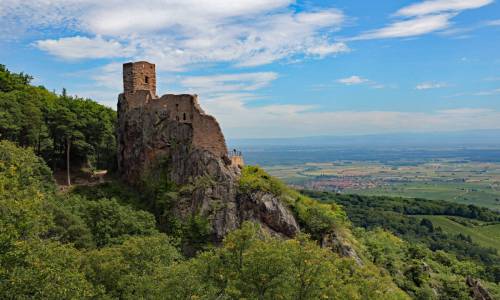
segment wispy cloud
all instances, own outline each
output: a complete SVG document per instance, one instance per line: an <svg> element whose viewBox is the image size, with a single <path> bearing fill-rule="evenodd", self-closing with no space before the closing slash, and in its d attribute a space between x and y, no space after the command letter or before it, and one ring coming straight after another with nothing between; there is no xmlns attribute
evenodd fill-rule
<svg viewBox="0 0 500 300"><path fill-rule="evenodd" d="M422 132L431 131L445 131L500 128L500 111L486 109L460 108L427 112L375 111L317 111L322 108L309 105L284 105L250 106L229 94L227 97L205 102L204 105L210 113L217 115L225 132L230 137L286 137L329 134L376 133L410 131Z"/></svg>
<svg viewBox="0 0 500 300"><path fill-rule="evenodd" d="M473 25L462 27L450 28L439 33L443 35L454 36L461 38L462 37L470 37L470 33L483 28L500 26L500 19L498 20L494 20L482 21Z"/></svg>
<svg viewBox="0 0 500 300"><path fill-rule="evenodd" d="M480 8L489 4L493 3L493 0L428 0L401 8L393 15L399 19L394 21L383 28L367 31L356 36L344 40L362 40L411 37L418 36L446 29L451 26L451 19L464 10Z"/></svg>
<svg viewBox="0 0 500 300"><path fill-rule="evenodd" d="M417 85L416 85L415 89L420 90L436 89L443 88L449 86L447 83L433 82L424 82Z"/></svg>
<svg viewBox="0 0 500 300"><path fill-rule="evenodd" d="M35 45L40 49L60 58L72 60L72 59L93 58L104 58L127 57L131 57L136 53L136 49L130 43L127 47L115 40L106 40L99 36L92 38L78 36L73 37L43 40L35 42Z"/></svg>
<svg viewBox="0 0 500 300"><path fill-rule="evenodd" d="M364 83L369 82L369 80L356 75L354 75L349 77L338 79L337 82L347 85L356 85Z"/></svg>
<svg viewBox="0 0 500 300"><path fill-rule="evenodd" d="M422 2L413 4L405 7L396 12L396 15L409 17L414 16L418 16L441 13L446 12L457 12L470 9L475 9L480 7L485 6L494 2L494 0L428 0Z"/></svg>
<svg viewBox="0 0 500 300"><path fill-rule="evenodd" d="M181 84L190 91L210 95L223 93L236 92L240 93L243 92L256 91L269 85L273 81L278 78L278 74L274 72L256 72L252 73L248 73L226 74L206 76L191 76L183 77L180 81Z"/></svg>
<svg viewBox="0 0 500 300"><path fill-rule="evenodd" d="M387 38L397 38L417 36L444 29L449 27L451 18L453 17L453 14L442 14L438 15L420 16L416 18L408 20L404 20L392 23L385 27L380 29L365 32L356 37L349 39L350 40L363 40Z"/></svg>
<svg viewBox="0 0 500 300"><path fill-rule="evenodd" d="M382 89L390 87L390 88L394 88L396 86L391 84L390 85L379 83L373 80L368 79L357 75L353 75L345 78L337 79L336 82L339 83L349 86L354 85L359 85L363 84L368 86L374 89ZM328 86L329 85L315 85L317 86L313 86L313 90L320 90Z"/></svg>
<svg viewBox="0 0 500 300"><path fill-rule="evenodd" d="M500 94L500 87L499 89L495 89L491 90L482 91L474 93L474 95L479 96L488 96Z"/></svg>
<svg viewBox="0 0 500 300"><path fill-rule="evenodd" d="M500 76L496 77L496 76L492 77L488 77L483 80L487 81L500 81Z"/></svg>
<svg viewBox="0 0 500 300"><path fill-rule="evenodd" d="M500 26L500 19L495 19L497 20L491 20L486 22L486 25L489 26Z"/></svg>

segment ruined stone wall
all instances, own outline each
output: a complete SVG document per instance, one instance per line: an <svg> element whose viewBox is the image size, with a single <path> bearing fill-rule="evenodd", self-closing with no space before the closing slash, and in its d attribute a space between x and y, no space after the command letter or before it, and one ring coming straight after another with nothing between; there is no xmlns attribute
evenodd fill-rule
<svg viewBox="0 0 500 300"><path fill-rule="evenodd" d="M160 100L166 102L170 120L175 120L179 122L192 124L195 112L194 96L186 94L179 95L175 95L169 94L161 97Z"/></svg>
<svg viewBox="0 0 500 300"><path fill-rule="evenodd" d="M225 140L220 127L216 119L210 115L200 114L195 114L193 121L193 144L198 147L205 149L215 154L220 157L227 157L227 149L226 145Z"/></svg>
<svg viewBox="0 0 500 300"><path fill-rule="evenodd" d="M156 78L155 65L147 62L141 61L143 62L127 63L123 65L123 78L124 90L125 94L133 93L137 91L143 90L147 90L151 91L156 96Z"/></svg>
<svg viewBox="0 0 500 300"><path fill-rule="evenodd" d="M159 100L165 106L169 119L184 123L191 124L193 129L193 147L200 148L209 151L219 157L227 156L227 146L219 124L215 118L206 114L199 105L196 95L190 95L186 94L178 95L173 95L170 94L162 96Z"/></svg>
<svg viewBox="0 0 500 300"><path fill-rule="evenodd" d="M139 90L132 93L124 93L119 97L123 97L127 101L119 101L119 105L127 105L127 109L133 109L131 108L150 106L151 103L152 105L152 100L157 98L156 97L152 92L153 91L145 90Z"/></svg>
<svg viewBox="0 0 500 300"><path fill-rule="evenodd" d="M189 135L183 134L182 143L191 149L206 150L229 164L227 157L227 147L220 126L215 118L206 114L199 105L196 95L183 94L179 95L168 94L161 97L156 96L156 82L155 65L147 62L137 62L123 64L124 93L119 96L118 108L120 127L120 145L119 162L122 172L127 173L126 177L130 178L137 177L141 169L145 169L150 161L155 160L158 155L162 155L169 152L170 145L179 143L180 139L173 134L171 128L180 128L181 125L189 127ZM135 166L127 166L128 161L134 161Z"/></svg>

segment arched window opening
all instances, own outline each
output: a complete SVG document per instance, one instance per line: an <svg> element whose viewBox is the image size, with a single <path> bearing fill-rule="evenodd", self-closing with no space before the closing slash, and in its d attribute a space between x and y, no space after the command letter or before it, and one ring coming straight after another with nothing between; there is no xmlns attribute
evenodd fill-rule
<svg viewBox="0 0 500 300"><path fill-rule="evenodd" d="M148 84L149 82L149 77L147 76L145 76L145 83Z"/></svg>
<svg viewBox="0 0 500 300"><path fill-rule="evenodd" d="M183 113L183 120L186 121L186 113Z"/></svg>

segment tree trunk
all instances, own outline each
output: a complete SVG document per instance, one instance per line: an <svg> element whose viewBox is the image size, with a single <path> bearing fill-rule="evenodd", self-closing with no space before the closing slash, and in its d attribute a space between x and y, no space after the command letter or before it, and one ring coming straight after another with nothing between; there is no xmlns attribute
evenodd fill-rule
<svg viewBox="0 0 500 300"><path fill-rule="evenodd" d="M70 139L71 138L67 137L66 142L66 157L67 175L67 185L69 186L71 185L70 170L70 148L71 142L70 144Z"/></svg>
<svg viewBox="0 0 500 300"><path fill-rule="evenodd" d="M41 151L41 125L38 129L37 146L37 155L39 155L40 157Z"/></svg>

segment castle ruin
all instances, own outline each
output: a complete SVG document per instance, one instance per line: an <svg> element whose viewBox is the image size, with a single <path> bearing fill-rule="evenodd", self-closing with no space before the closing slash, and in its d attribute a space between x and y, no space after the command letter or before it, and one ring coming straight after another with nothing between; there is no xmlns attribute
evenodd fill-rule
<svg viewBox="0 0 500 300"><path fill-rule="evenodd" d="M156 95L156 82L155 65L144 61L123 64L123 74L124 92L119 95L118 104L118 165L120 174L125 181L140 189L150 183L162 185L175 192L176 196L168 212L183 222L187 222L193 215L199 215L210 221L213 243L220 243L227 233L237 228L246 220L252 220L260 223L266 229L278 235L293 236L299 231L299 227L291 212L274 195L261 191L243 193L239 186L243 158L241 152L233 150L229 153L220 127L215 118L205 113L199 105L197 95L183 94L179 95L167 94L160 97ZM167 222L161 214L159 223Z"/></svg>
<svg viewBox="0 0 500 300"><path fill-rule="evenodd" d="M155 65L144 61L123 64L123 84L124 92L119 96L118 111L123 133L119 138L119 169L126 173L135 171L127 166L127 156L131 156L135 159L139 158L142 163L146 164L160 154L164 154L176 143L188 143L191 148L206 150L226 162L240 168L243 166L243 157L228 152L226 143L220 127L216 119L212 116L205 113L199 104L197 95L183 94L179 95L169 94L158 97L156 93L156 78ZM178 129L185 125L190 126L190 134L189 141L180 141L178 135L168 130L159 129L172 122L177 123L169 127ZM133 149L126 149L137 142L147 144L146 148L139 145L135 145ZM141 120L137 120L138 111L142 115ZM134 116L129 118L123 115L132 116L131 111L135 111ZM139 174L128 174L134 177ZM145 151L137 151L141 148Z"/></svg>

